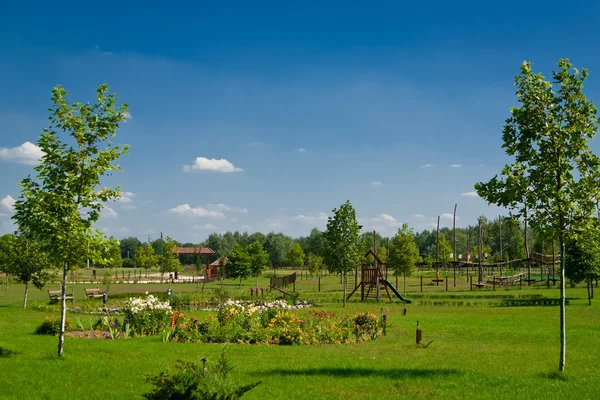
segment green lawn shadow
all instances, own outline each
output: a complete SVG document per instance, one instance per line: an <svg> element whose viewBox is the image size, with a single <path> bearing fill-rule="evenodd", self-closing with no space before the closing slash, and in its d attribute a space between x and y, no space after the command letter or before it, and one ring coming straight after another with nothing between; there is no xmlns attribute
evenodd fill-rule
<svg viewBox="0 0 600 400"><path fill-rule="evenodd" d="M266 371L258 374L262 376L267 375L296 376L294 375L315 376L320 375L344 378L367 377L379 376L394 379L431 378L439 378L462 374L461 371L454 369L432 369L410 368L377 369L371 368L309 368L307 369L282 369Z"/></svg>

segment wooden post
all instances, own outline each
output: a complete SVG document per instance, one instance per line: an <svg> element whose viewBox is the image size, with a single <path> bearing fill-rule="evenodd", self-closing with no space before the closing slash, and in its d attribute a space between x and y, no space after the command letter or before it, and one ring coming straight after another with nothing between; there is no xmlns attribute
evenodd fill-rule
<svg viewBox="0 0 600 400"><path fill-rule="evenodd" d="M322 291L321 290L321 277L319 274L318 279L318 292Z"/></svg>
<svg viewBox="0 0 600 400"><path fill-rule="evenodd" d="M471 275L470 280L470 289L472 292L473 282L473 278Z"/></svg>
<svg viewBox="0 0 600 400"><path fill-rule="evenodd" d="M421 274L420 279L420 289L422 293L423 290L423 277Z"/></svg>

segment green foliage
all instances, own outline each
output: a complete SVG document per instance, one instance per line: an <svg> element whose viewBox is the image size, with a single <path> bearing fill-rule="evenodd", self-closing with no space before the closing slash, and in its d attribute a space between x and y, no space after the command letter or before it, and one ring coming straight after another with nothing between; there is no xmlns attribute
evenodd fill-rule
<svg viewBox="0 0 600 400"><path fill-rule="evenodd" d="M314 253L309 253L307 259L308 270L312 276L313 275L315 274L320 275L322 270L323 264L323 258L320 256L313 254Z"/></svg>
<svg viewBox="0 0 600 400"><path fill-rule="evenodd" d="M143 244L138 247L136 253L135 258L135 262L137 267L146 269L147 270L156 267L158 264L158 256L155 254L154 249L150 244Z"/></svg>
<svg viewBox="0 0 600 400"><path fill-rule="evenodd" d="M250 273L255 276L259 276L269 265L269 254L263 249L263 245L258 241L256 241L248 246L247 251L249 258L249 263Z"/></svg>
<svg viewBox="0 0 600 400"><path fill-rule="evenodd" d="M116 162L122 154L126 154L128 146L115 145L111 140L119 126L129 116L127 104L117 107L116 95L108 93L108 85L102 84L97 90L96 104L80 103L68 104L67 91L59 85L52 90L53 105L50 109L50 123L38 140L38 145L44 154L39 165L35 166L36 178L29 176L21 181L21 194L15 205L14 219L20 231L29 239L40 243L40 250L46 254L50 263L63 269L63 290L65 290L68 271L82 265L87 256L93 261L102 259L102 252L105 246L104 236L93 228L105 203L120 198L120 189L99 188L102 177L120 169ZM66 303L62 300L61 324L65 323ZM64 337L61 333L59 340L58 355L62 355ZM58 137L61 130L70 137L63 139Z"/></svg>
<svg viewBox="0 0 600 400"><path fill-rule="evenodd" d="M105 246L101 249L101 261L96 264L108 269L116 268L120 268L123 263L121 256L121 250L120 245L118 241L111 238L105 242Z"/></svg>
<svg viewBox="0 0 600 400"><path fill-rule="evenodd" d="M37 327L33 333L37 335L58 335L60 332L61 320L53 320L47 317L45 317L43 322ZM70 331L71 322L68 318L65 322L65 331Z"/></svg>
<svg viewBox="0 0 600 400"><path fill-rule="evenodd" d="M405 274L409 277L414 272L415 266L420 260L419 251L416 244L412 228L409 228L407 224L403 224L401 228L399 228L396 234L390 241L390 254L388 262L388 266L390 266L396 275Z"/></svg>
<svg viewBox="0 0 600 400"><path fill-rule="evenodd" d="M259 385L261 381L243 385L232 380L229 374L233 368L230 361L226 348L223 348L219 360L215 363L208 363L204 366L205 358L202 364L187 361L177 360L176 370L172 372L163 372L146 380L156 386L152 392L144 394L143 397L150 400L232 400L241 398L244 394Z"/></svg>
<svg viewBox="0 0 600 400"><path fill-rule="evenodd" d="M350 202L346 201L340 208L332 211L334 215L328 219L327 229L325 233L326 245L327 252L325 259L329 271L336 273L345 273L352 270L360 264L362 256L358 247L357 243L359 236L359 228L355 211Z"/></svg>
<svg viewBox="0 0 600 400"><path fill-rule="evenodd" d="M176 252L178 245L176 241L169 237L166 237L163 250L163 254L159 257L160 269L160 273L177 272L181 272L181 264L177 255Z"/></svg>
<svg viewBox="0 0 600 400"><path fill-rule="evenodd" d="M559 71L553 73L553 83L546 81L541 73L534 74L530 62L523 62L520 75L515 78L516 94L521 106L512 108L511 113L503 130L503 147L508 155L514 158L514 162L505 166L500 177L496 176L486 183L475 184L479 196L491 203L508 208L518 215L527 216L532 227L557 237L580 232L590 223L590 216L595 212L600 193L600 160L590 149L588 143L595 135L598 127L597 109L582 92L583 84L588 75L587 70L571 69L572 65L566 58L558 61Z"/></svg>
<svg viewBox="0 0 600 400"><path fill-rule="evenodd" d="M236 244L228 257L229 261L227 265L227 276L232 279L240 279L240 284L242 279L248 278L252 274L251 267L251 259L247 252L240 244Z"/></svg>
<svg viewBox="0 0 600 400"><path fill-rule="evenodd" d="M124 258L122 261L122 265L120 265L124 268L135 268L136 266L135 261L132 259L128 258Z"/></svg>
<svg viewBox="0 0 600 400"><path fill-rule="evenodd" d="M567 277L576 283L585 281L590 282L594 280L600 279L600 231L597 227L593 227L581 235L576 238L570 238L566 244L567 268L565 272Z"/></svg>
<svg viewBox="0 0 600 400"><path fill-rule="evenodd" d="M289 265L295 267L300 267L304 265L305 255L304 251L299 242L295 242L292 247L289 251L287 255L287 260Z"/></svg>
<svg viewBox="0 0 600 400"><path fill-rule="evenodd" d="M51 266L46 255L43 252L38 242L34 240L28 240L24 235L14 235L6 234L0 237L0 270L9 275L15 276L17 280L26 284L26 293L24 303L24 309L27 303L27 295L28 283L32 282L36 288L42 289L47 281L52 277Z"/></svg>
<svg viewBox="0 0 600 400"><path fill-rule="evenodd" d="M560 272L560 351L559 370L564 371L566 349L564 244L566 240L575 238L588 229L591 223L591 217L596 211L600 197L600 160L589 147L589 142L596 134L598 127L597 108L587 99L582 90L589 71L573 69L568 59L561 59L558 63L559 70L553 73L553 83L546 81L541 73L533 74L531 63L525 61L521 67L521 74L515 78L516 94L521 106L512 108L503 130L503 146L508 156L514 157L514 162L505 166L500 177L496 176L486 183L477 183L475 187L479 195L490 203L508 208L514 213L527 218L532 227L546 236L558 239L563 257Z"/></svg>
<svg viewBox="0 0 600 400"><path fill-rule="evenodd" d="M138 249L142 244L138 238L134 237L125 238L120 241L120 245L121 253L123 257L127 257L133 259L136 257Z"/></svg>

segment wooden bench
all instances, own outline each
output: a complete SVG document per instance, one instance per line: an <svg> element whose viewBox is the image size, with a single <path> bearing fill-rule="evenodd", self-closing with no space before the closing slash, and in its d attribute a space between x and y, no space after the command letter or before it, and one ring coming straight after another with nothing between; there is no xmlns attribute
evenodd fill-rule
<svg viewBox="0 0 600 400"><path fill-rule="evenodd" d="M60 290L48 290L48 292L50 299L50 303L56 303L61 299L62 291ZM71 300L72 303L73 301L73 295L66 292L65 296L66 300Z"/></svg>
<svg viewBox="0 0 600 400"><path fill-rule="evenodd" d="M99 288L89 288L91 289L84 288L85 295L88 299L95 298L102 298L104 294L104 292L101 293Z"/></svg>

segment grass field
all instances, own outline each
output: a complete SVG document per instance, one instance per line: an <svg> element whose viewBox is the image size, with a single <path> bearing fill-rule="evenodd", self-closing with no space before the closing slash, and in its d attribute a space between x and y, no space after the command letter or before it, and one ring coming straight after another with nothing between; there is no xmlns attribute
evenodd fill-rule
<svg viewBox="0 0 600 400"><path fill-rule="evenodd" d="M299 280L295 285L302 299L315 301L317 309L352 315L359 311L369 311L379 315L382 308L389 307L391 326L386 337L360 344L305 346L229 345L230 355L236 367L231 374L241 382L263 381L243 398L250 399L379 399L411 397L461 398L593 399L600 397L600 319L597 305L588 306L585 287L569 288L567 292L571 304L567 307L567 372L558 379L558 308L554 306L502 307L502 301L508 298L558 297L558 289L544 286L501 288L470 291L466 277L459 277L456 289L451 279L447 293L444 285L433 286L427 276L421 293L419 277L407 279L407 296L414 300L403 317L403 305L396 300L360 303L356 294L346 308L342 308L339 277L321 279L321 293L316 279ZM204 357L215 360L222 345L163 343L159 337L137 338L116 341L67 338L64 359L56 358L57 337L33 336L33 331L45 316L56 317L59 313L35 311L32 306L37 302L47 303L47 292L30 290L30 306L26 311L21 308L23 285L11 285L8 291L0 289L0 399L85 399L89 398L134 399L151 389L145 378L173 365L176 359L197 360ZM118 293L152 292L164 293L169 284L114 284L110 285L111 303L118 305L122 300ZM237 282L225 281L222 287L235 297L249 296L249 287L256 282L251 278L240 287ZM200 284L172 284L174 295L202 290ZM415 346L415 329L417 319L422 327L424 342L434 341L427 349ZM208 300L220 284L215 282L206 285L204 292L194 295ZM84 306L83 285L74 286L75 306ZM70 318L87 318L82 314L70 313ZM191 311L192 315L205 316L206 311ZM267 287L267 277L258 282L260 287ZM403 282L400 278L398 290L403 291Z"/></svg>

